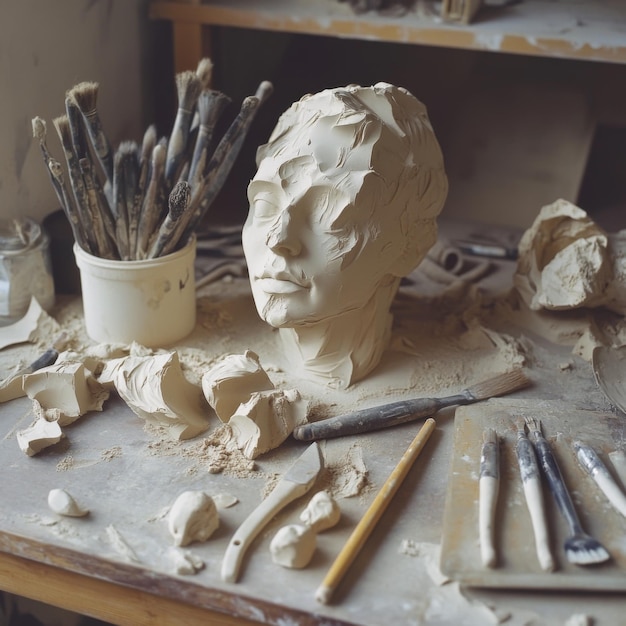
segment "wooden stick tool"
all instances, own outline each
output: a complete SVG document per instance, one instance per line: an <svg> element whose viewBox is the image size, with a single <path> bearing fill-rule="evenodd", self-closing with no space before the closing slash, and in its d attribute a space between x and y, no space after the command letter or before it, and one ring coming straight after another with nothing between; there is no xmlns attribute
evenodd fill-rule
<svg viewBox="0 0 626 626"><path fill-rule="evenodd" d="M357 525L332 565L317 591L315 597L318 602L327 604L354 560L378 522L408 473L435 428L436 423L434 419L428 418L425 422L395 468L394 469Z"/></svg>

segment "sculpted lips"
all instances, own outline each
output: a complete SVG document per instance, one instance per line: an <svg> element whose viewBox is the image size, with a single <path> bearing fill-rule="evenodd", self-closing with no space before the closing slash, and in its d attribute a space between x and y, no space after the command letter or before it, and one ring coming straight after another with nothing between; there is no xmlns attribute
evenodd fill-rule
<svg viewBox="0 0 626 626"><path fill-rule="evenodd" d="M309 282L301 278L294 276L287 272L278 272L264 271L260 276L256 277L256 283L265 293L272 294L288 294L302 290L310 288Z"/></svg>

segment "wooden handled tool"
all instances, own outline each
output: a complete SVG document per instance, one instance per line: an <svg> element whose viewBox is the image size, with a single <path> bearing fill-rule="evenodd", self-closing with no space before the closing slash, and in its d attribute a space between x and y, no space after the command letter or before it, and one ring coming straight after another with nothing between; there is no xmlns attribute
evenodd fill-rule
<svg viewBox="0 0 626 626"><path fill-rule="evenodd" d="M426 420L424 424L378 493L370 506L355 528L329 570L317 591L315 597L320 603L327 604L354 560L378 522L411 468L435 428L436 422L431 418Z"/></svg>
<svg viewBox="0 0 626 626"><path fill-rule="evenodd" d="M221 576L224 581L233 583L237 581L245 551L259 533L272 518L285 506L308 491L313 485L323 466L323 460L319 446L315 443L310 445L287 471L269 495L261 503L244 521L234 534L229 543L222 563Z"/></svg>
<svg viewBox="0 0 626 626"><path fill-rule="evenodd" d="M341 416L334 417L300 426L295 429L293 435L298 440L307 441L358 434L393 426L432 415L443 408L456 405L465 405L489 398L511 393L530 384L529 380L520 368L484 381L466 389L458 394L440 398L422 398L406 400L364 409Z"/></svg>

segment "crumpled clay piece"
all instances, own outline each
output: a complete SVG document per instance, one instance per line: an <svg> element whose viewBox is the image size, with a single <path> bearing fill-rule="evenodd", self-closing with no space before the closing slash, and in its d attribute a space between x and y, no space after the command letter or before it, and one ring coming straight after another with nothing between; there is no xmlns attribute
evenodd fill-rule
<svg viewBox="0 0 626 626"><path fill-rule="evenodd" d="M28 310L22 318L14 323L6 326L0 327L0 349L13 345L21 343L34 341L37 333L37 330L43 318L49 317L47 313L43 310L36 298L32 297L30 301Z"/></svg>
<svg viewBox="0 0 626 626"><path fill-rule="evenodd" d="M299 569L306 567L310 562L316 548L316 533L311 527L298 524L290 524L279 529L273 538L270 544L270 551L273 562L284 567Z"/></svg>
<svg viewBox="0 0 626 626"><path fill-rule="evenodd" d="M36 418L32 424L24 430L17 432L16 437L20 449L29 456L34 456L43 449L59 442L64 436L58 421L49 421L45 418L43 409L36 400L33 403L33 410Z"/></svg>
<svg viewBox="0 0 626 626"><path fill-rule="evenodd" d="M274 385L261 365L257 354L247 349L244 354L236 354L228 355L203 374L202 381L202 388L206 399L223 422L228 422L239 405L248 401L254 392L274 389Z"/></svg>
<svg viewBox="0 0 626 626"><path fill-rule="evenodd" d="M252 459L278 446L292 433L296 426L305 422L308 404L296 390L284 390L263 391L253 393L249 401L240 405L228 423L237 442L237 446L247 458Z"/></svg>
<svg viewBox="0 0 626 626"><path fill-rule="evenodd" d="M173 572L178 575L194 575L205 567L205 562L198 556L189 551L174 547L170 547L167 552L168 558L172 566Z"/></svg>
<svg viewBox="0 0 626 626"><path fill-rule="evenodd" d="M81 517L86 516L90 510L80 507L74 498L66 491L58 488L50 490L47 501L51 510L60 515L72 517Z"/></svg>
<svg viewBox="0 0 626 626"><path fill-rule="evenodd" d="M147 356L130 356L108 362L101 374L99 380L112 381L118 393L136 415L157 426L165 426L172 439L186 439L191 438L207 430L209 424L208 420L209 408L204 399L201 389L187 380L182 371L177 352L170 352Z"/></svg>
<svg viewBox="0 0 626 626"><path fill-rule="evenodd" d="M90 371L81 362L61 362L38 370L24 378L23 387L26 395L40 404L44 410L58 409L60 413L58 420L61 427L72 423L81 416L90 411L102 411L104 402L109 398L109 392L95 379Z"/></svg>
<svg viewBox="0 0 626 626"><path fill-rule="evenodd" d="M176 546L185 546L195 541L202 542L207 540L219 526L219 517L214 500L202 491L186 491L177 498L168 515L168 528Z"/></svg>
<svg viewBox="0 0 626 626"><path fill-rule="evenodd" d="M581 307L597 307L606 303L606 289L613 279L613 270L608 235L580 208L564 200L558 200L552 204L543 207L530 229L525 232L520 241L518 262L514 280L514 285L527 305L534 310L546 309L559 310Z"/></svg>
<svg viewBox="0 0 626 626"><path fill-rule="evenodd" d="M0 403L8 401L16 398L26 396L25 392L23 388L23 383L26 375L9 375L0 385Z"/></svg>
<svg viewBox="0 0 626 626"><path fill-rule="evenodd" d="M320 491L313 496L305 509L300 516L300 520L306 525L310 527L317 533L321 532L330 528L338 523L341 513L339 506L333 497L326 491Z"/></svg>

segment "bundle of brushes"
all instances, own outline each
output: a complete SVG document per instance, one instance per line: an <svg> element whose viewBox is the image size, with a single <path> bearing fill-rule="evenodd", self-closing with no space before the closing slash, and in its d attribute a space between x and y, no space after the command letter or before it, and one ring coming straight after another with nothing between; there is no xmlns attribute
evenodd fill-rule
<svg viewBox="0 0 626 626"><path fill-rule="evenodd" d="M213 141L216 124L231 101L224 93L210 89L212 62L205 58L200 61L196 70L176 74L178 106L170 136L158 139L156 128L151 126L145 131L141 147L134 141L123 141L115 151L105 135L97 109L98 83L84 81L65 93L65 114L52 120L62 144L67 167L67 180L61 163L50 154L46 141L46 122L38 116L32 120L34 137L38 140L55 193L70 223L75 240L81 248L92 255L108 259L137 260L159 257L184 247L205 216L232 168L259 107L272 92L272 84L263 80L255 94L244 99L238 113L219 141Z"/></svg>

